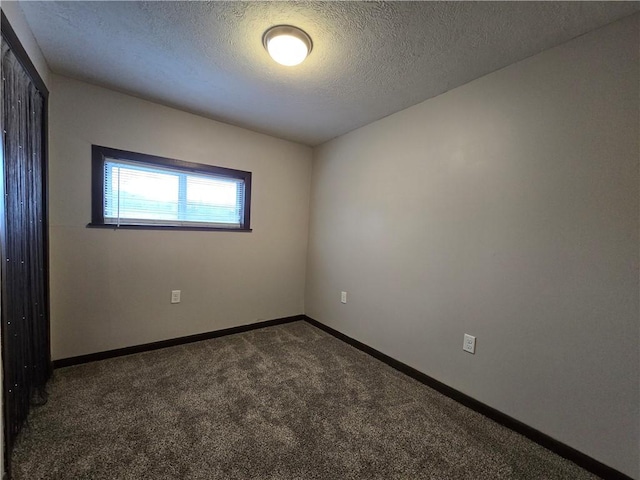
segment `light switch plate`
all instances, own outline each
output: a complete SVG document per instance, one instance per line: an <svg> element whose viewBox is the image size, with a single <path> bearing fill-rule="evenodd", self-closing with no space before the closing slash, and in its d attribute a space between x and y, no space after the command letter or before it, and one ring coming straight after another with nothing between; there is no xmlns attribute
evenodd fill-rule
<svg viewBox="0 0 640 480"><path fill-rule="evenodd" d="M180 303L181 299L181 291L179 290L173 290L171 293L171 303L174 304Z"/></svg>

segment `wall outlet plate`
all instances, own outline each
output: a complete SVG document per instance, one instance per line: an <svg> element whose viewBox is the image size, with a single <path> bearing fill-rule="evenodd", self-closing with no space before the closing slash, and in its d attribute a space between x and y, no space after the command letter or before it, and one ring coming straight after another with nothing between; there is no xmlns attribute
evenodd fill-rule
<svg viewBox="0 0 640 480"><path fill-rule="evenodd" d="M475 354L475 347L476 337L471 335L465 334L464 335L463 350L469 353L474 354Z"/></svg>
<svg viewBox="0 0 640 480"><path fill-rule="evenodd" d="M181 291L179 290L173 290L171 293L171 303L174 304L180 303L181 299Z"/></svg>

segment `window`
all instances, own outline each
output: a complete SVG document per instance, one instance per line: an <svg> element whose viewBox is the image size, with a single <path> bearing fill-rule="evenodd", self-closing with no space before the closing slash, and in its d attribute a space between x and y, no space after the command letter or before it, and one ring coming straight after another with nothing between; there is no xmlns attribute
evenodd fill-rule
<svg viewBox="0 0 640 480"><path fill-rule="evenodd" d="M92 221L88 227L230 230L249 231L251 184L251 173L237 170L187 162L92 145Z"/></svg>

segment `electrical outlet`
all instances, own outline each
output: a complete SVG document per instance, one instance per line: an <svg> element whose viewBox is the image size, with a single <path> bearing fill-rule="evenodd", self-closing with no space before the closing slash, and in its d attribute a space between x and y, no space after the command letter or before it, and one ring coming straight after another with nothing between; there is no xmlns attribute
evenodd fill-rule
<svg viewBox="0 0 640 480"><path fill-rule="evenodd" d="M475 346L476 338L477 337L466 334L464 334L463 350L469 353L474 354L475 354Z"/></svg>
<svg viewBox="0 0 640 480"><path fill-rule="evenodd" d="M180 303L181 299L181 291L179 290L173 290L171 293L171 303L174 304Z"/></svg>
<svg viewBox="0 0 640 480"><path fill-rule="evenodd" d="M347 302L347 292L343 291L341 293L341 303L346 304Z"/></svg>

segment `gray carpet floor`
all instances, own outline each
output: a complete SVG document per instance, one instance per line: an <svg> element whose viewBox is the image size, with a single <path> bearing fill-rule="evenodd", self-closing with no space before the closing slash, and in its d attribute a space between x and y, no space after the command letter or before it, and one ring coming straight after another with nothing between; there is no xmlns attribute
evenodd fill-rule
<svg viewBox="0 0 640 480"><path fill-rule="evenodd" d="M273 480L342 479L560 479L583 480L597 478L579 467L302 321L211 340L55 370L48 403L32 411L28 426L19 437L12 458L14 479L269 479Z"/></svg>

